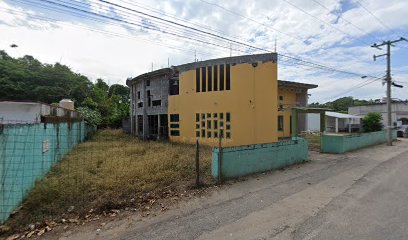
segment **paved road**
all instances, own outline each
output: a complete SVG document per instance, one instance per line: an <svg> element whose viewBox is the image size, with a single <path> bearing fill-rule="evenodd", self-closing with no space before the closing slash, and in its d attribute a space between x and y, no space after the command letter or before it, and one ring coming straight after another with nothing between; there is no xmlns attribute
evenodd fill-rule
<svg viewBox="0 0 408 240"><path fill-rule="evenodd" d="M327 155L317 154L310 157L314 160L308 163L256 177L224 187L208 197L188 202L179 207L160 216L141 220L135 218L108 226L96 236L94 231L80 231L60 239L221 239L408 239L408 168L408 141L401 141L393 147L378 146L342 155Z"/></svg>

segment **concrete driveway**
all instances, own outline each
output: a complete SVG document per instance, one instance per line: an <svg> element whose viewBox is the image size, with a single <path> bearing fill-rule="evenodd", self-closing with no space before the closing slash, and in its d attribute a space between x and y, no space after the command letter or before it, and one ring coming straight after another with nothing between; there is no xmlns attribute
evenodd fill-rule
<svg viewBox="0 0 408 240"><path fill-rule="evenodd" d="M251 177L244 181L225 186L208 196L182 203L178 207L158 216L149 218L132 217L108 224L96 234L96 229L83 228L56 238L60 239L408 239L408 150L408 141L403 139L391 147L380 145L341 155L335 155L312 153L310 162L283 170Z"/></svg>

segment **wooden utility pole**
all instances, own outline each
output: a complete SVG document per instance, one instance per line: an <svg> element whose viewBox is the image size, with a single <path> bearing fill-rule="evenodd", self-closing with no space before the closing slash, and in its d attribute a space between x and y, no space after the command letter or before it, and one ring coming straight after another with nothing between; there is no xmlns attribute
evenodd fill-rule
<svg viewBox="0 0 408 240"><path fill-rule="evenodd" d="M387 46L387 53L379 55L374 55L373 57L375 62L378 57L386 56L387 58L387 67L386 76L387 92L386 90L387 98L386 102L387 104L387 124L386 128L387 134L387 144L388 146L392 146L392 116L391 111L392 113L391 98L391 87L392 83L391 70L391 48L392 44L402 41L407 41L405 38L401 37L400 39L391 41L389 40L384 42L380 44L375 43L370 47L373 47L382 50L380 46Z"/></svg>

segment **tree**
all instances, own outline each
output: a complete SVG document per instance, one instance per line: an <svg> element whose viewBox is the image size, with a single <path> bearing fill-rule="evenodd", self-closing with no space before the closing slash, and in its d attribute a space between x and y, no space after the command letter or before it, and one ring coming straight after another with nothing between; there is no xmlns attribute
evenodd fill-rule
<svg viewBox="0 0 408 240"><path fill-rule="evenodd" d="M86 107L78 107L76 110L79 112L87 123L92 126L95 127L99 126L102 122L102 118L99 112L95 110L90 109Z"/></svg>
<svg viewBox="0 0 408 240"><path fill-rule="evenodd" d="M100 127L120 127L122 119L129 114L130 99L128 87L117 84L110 86L102 79L98 79L94 85L86 76L73 72L69 67L59 63L51 64L44 64L31 56L25 56L21 58L12 58L4 51L0 50L0 100L25 100L38 101L48 103L58 103L61 99L66 98L72 99L75 103L77 110L81 111L89 123L98 125Z"/></svg>
<svg viewBox="0 0 408 240"><path fill-rule="evenodd" d="M370 132L381 131L383 128L382 120L382 116L380 113L374 112L370 112L362 119L363 129L364 132Z"/></svg>

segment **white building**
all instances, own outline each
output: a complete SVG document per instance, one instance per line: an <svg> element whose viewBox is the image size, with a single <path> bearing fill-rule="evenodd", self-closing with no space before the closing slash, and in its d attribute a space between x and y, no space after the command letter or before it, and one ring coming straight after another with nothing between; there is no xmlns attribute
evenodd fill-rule
<svg viewBox="0 0 408 240"><path fill-rule="evenodd" d="M385 127L388 119L387 114L387 105L384 103L381 104L378 104L362 106L349 107L348 109L348 113L351 114L358 116L364 117L367 113L373 112L377 112L381 114L383 118L383 123ZM404 118L408 119L408 103L402 102L398 103L392 103L392 110L391 115L392 123L396 125L397 125L397 122Z"/></svg>
<svg viewBox="0 0 408 240"><path fill-rule="evenodd" d="M74 118L79 118L80 114L73 110L59 106L55 106L43 103L38 102L22 101L0 101L0 124L27 124L40 123L42 117L47 116L63 117ZM63 100L59 104L66 106L67 100Z"/></svg>
<svg viewBox="0 0 408 240"><path fill-rule="evenodd" d="M327 111L325 113L325 120L326 132L355 132L360 130L361 126L361 117L353 115ZM307 116L307 131L312 132L320 132L320 114L309 113Z"/></svg>

